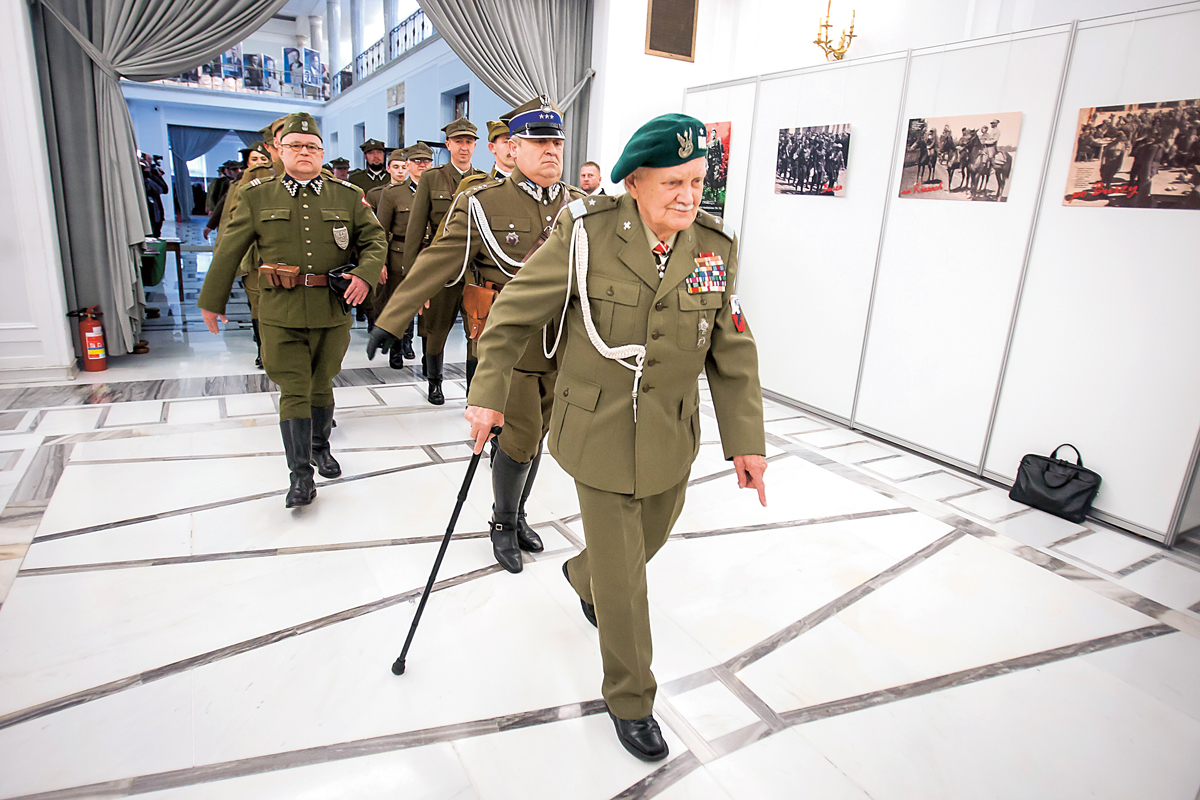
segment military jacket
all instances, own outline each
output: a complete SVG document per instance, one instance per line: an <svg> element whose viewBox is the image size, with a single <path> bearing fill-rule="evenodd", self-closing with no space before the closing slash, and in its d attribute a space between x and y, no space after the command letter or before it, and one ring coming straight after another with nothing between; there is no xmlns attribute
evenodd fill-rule
<svg viewBox="0 0 1200 800"><path fill-rule="evenodd" d="M353 273L375 287L387 252L385 234L357 186L322 176L319 194L315 184L305 187L294 184L295 194L290 193L285 178L270 178L243 186L235 209L221 233L198 303L201 308L222 314L240 261L252 245L257 245L260 262L300 266L302 274L323 274L351 262L353 253L358 252L357 266ZM350 319L328 287L298 287L288 290L272 286L265 280L260 280L259 318L264 324L304 329L340 326Z"/></svg>
<svg viewBox="0 0 1200 800"><path fill-rule="evenodd" d="M364 168L351 171L347 177L348 182L358 187L365 193L371 189L380 186L385 186L389 184L391 179L389 174L381 166L382 176L380 179L373 178L369 175L368 170Z"/></svg>
<svg viewBox="0 0 1200 800"><path fill-rule="evenodd" d="M528 254L545 228L551 226L565 202L581 196L561 182L547 189L530 184L518 169L509 178L486 180L467 189L455 199L442 234L423 250L407 271L404 283L395 291L376 324L395 335L403 334L408 322L422 305L448 283L455 281L463 270L464 258L478 270L478 279L503 286L510 281L508 273L516 273L518 269L508 264L498 264L486 245L476 220L468 214L468 202L472 197L478 200L488 221L486 233L508 258L519 262ZM522 370L543 372L555 370L555 362L545 357L540 337L519 364ZM477 282L475 270L469 268L462 278L468 282ZM554 336L558 325L552 325L549 335Z"/></svg>
<svg viewBox="0 0 1200 800"><path fill-rule="evenodd" d="M409 219L415 194L416 185L410 177L400 184L386 187L380 194L379 204L376 211L379 221L388 237L389 253L402 258Z"/></svg>
<svg viewBox="0 0 1200 800"><path fill-rule="evenodd" d="M616 197L592 196L574 203L562 214L551 237L498 296L478 345L479 362L469 393L468 404L504 411L512 370L528 343L545 323L560 316L569 292L564 350L558 353L559 366L549 437L550 450L564 470L581 483L605 491L648 497L678 485L688 474L700 443L698 375L707 373L725 457L766 453L756 343L743 317L740 332L730 303L737 270L736 244L716 218L701 211L693 225L680 233L661 280L634 199L625 193ZM586 285L591 315L598 335L609 347L645 344L644 372L638 387L636 423L632 395L634 371L599 354L584 326L577 271L568 278L568 256L575 218L582 218L590 253ZM698 260L711 264L717 256L726 271L723 290L688 292Z"/></svg>
<svg viewBox="0 0 1200 800"><path fill-rule="evenodd" d="M240 200L241 190L255 180L263 180L271 177L275 174L269 166L263 165L246 170L239 181L231 186L222 200L223 208L219 225L219 235L224 232L229 221ZM252 245L240 263L239 274L246 275L251 274L259 265L256 247ZM257 285L250 288L256 291Z"/></svg>
<svg viewBox="0 0 1200 800"><path fill-rule="evenodd" d="M436 231L449 210L459 183L464 177L483 173L473 168L464 173L459 172L451 163L427 169L420 179L409 217L409 229L406 234L403 263L406 271L411 272L411 268L426 241L426 232Z"/></svg>

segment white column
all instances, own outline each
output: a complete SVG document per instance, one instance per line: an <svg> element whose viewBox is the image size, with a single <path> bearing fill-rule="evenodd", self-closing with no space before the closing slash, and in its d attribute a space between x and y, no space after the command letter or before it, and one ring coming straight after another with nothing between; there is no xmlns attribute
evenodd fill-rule
<svg viewBox="0 0 1200 800"><path fill-rule="evenodd" d="M401 21L398 17L398 0L383 0L384 22L385 56L385 61L390 58L390 40L391 32Z"/></svg>
<svg viewBox="0 0 1200 800"><path fill-rule="evenodd" d="M335 68L330 60L330 56L327 39L324 29L324 19L318 15L309 15L308 19L310 35L311 47L319 51L325 64L329 66L331 76Z"/></svg>
<svg viewBox="0 0 1200 800"><path fill-rule="evenodd" d="M340 0L326 0L326 28L328 44L328 54L331 76L345 66L345 58L341 51L341 5Z"/></svg>
<svg viewBox="0 0 1200 800"><path fill-rule="evenodd" d="M0 278L5 288L0 294L0 381L66 379L74 374L75 357L67 320L61 259L28 7L22 3L0 3L0 73L6 77L0 84L0 148L7 164L21 166L0 171L0 219L6 221L0 234Z"/></svg>
<svg viewBox="0 0 1200 800"><path fill-rule="evenodd" d="M357 56L362 53L364 48L363 35L363 17L362 0L349 0L350 6L351 28L351 45L352 53L348 56L352 67L356 64Z"/></svg>

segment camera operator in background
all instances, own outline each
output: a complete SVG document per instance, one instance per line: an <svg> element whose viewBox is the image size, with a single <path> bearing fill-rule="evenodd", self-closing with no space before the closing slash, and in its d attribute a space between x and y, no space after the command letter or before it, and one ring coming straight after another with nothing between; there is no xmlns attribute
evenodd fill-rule
<svg viewBox="0 0 1200 800"><path fill-rule="evenodd" d="M162 195L168 191L168 187L161 164L162 156L141 153L141 166L153 238L160 238L165 217Z"/></svg>

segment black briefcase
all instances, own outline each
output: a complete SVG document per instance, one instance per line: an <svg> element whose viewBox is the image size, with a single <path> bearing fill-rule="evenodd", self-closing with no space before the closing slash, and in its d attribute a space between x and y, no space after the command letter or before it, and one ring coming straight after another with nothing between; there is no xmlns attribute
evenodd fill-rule
<svg viewBox="0 0 1200 800"><path fill-rule="evenodd" d="M356 268L356 264L351 263L327 272L328 288L334 293L345 313L350 313L351 307L344 295L351 285L352 270Z"/></svg>
<svg viewBox="0 0 1200 800"><path fill-rule="evenodd" d="M1081 455L1074 445L1062 444L1048 457L1028 453L1022 458L1015 482L1008 495L1011 499L1077 523L1084 521L1100 488L1101 475L1083 467ZM1076 463L1057 458L1057 453L1064 447L1069 447L1076 452Z"/></svg>

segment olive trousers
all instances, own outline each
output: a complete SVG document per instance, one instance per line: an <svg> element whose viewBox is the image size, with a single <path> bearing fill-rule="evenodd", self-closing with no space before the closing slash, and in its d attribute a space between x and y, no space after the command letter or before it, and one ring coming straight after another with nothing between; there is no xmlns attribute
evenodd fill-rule
<svg viewBox="0 0 1200 800"><path fill-rule="evenodd" d="M345 323L336 327L301 329L280 327L260 322L260 333L263 365L268 377L280 387L280 420L311 417L311 407L329 407L334 405L333 379L340 372L343 358L349 345L351 322L348 317Z"/></svg>

